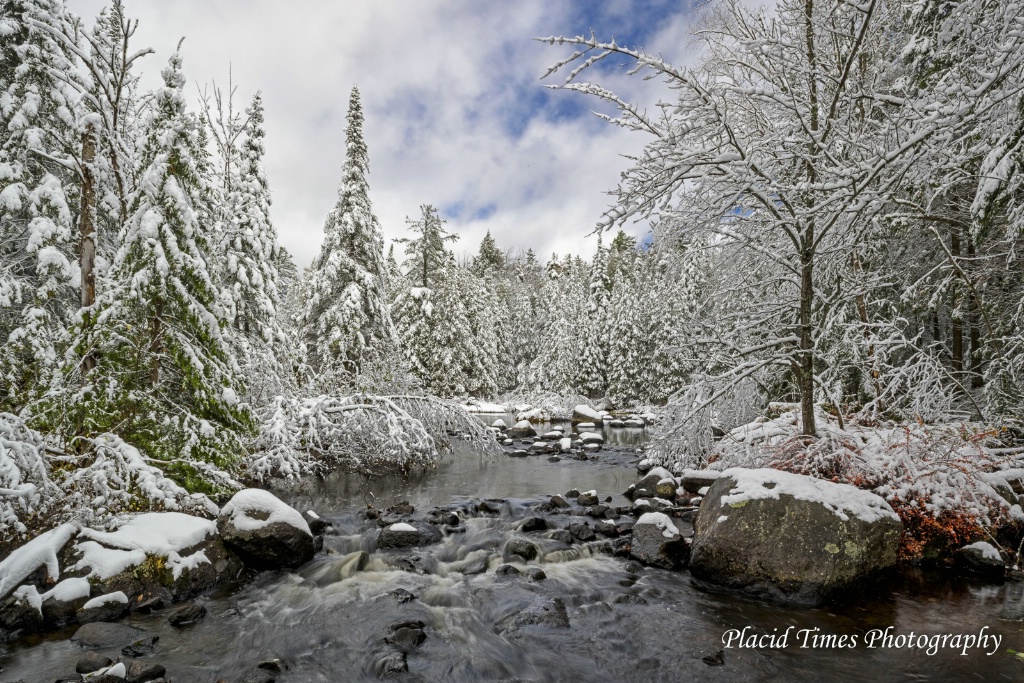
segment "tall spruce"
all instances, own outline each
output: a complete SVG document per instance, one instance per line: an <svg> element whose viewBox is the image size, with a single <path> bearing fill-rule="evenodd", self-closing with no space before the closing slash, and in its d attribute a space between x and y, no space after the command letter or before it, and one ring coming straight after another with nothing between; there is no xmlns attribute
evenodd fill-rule
<svg viewBox="0 0 1024 683"><path fill-rule="evenodd" d="M350 98L346 132L346 155L337 204L326 219L324 240L320 253L314 261L306 293L307 299L302 315L301 327L310 365L317 371L357 374L366 353L387 354L395 347L396 337L386 297L386 269L383 250L383 234L371 206L367 176L369 171L368 152L363 136L363 112L358 88L353 87Z"/></svg>

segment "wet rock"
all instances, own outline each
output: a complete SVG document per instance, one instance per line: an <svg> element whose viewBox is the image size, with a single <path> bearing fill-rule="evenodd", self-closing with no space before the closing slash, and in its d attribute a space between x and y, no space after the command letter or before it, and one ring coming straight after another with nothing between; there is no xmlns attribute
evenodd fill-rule
<svg viewBox="0 0 1024 683"><path fill-rule="evenodd" d="M206 616L207 610L205 606L197 604L191 604L179 608L173 611L168 617L168 622L173 626L178 627L182 627L193 624L197 622Z"/></svg>
<svg viewBox="0 0 1024 683"><path fill-rule="evenodd" d="M620 419L613 419L608 422L608 426L615 428L621 428L625 427L624 421Z"/></svg>
<svg viewBox="0 0 1024 683"><path fill-rule="evenodd" d="M560 440L563 436L562 431L556 431L552 430L540 436L540 439L547 442Z"/></svg>
<svg viewBox="0 0 1024 683"><path fill-rule="evenodd" d="M588 506L597 505L599 501L596 491L589 491L579 495L577 498L577 503L582 506Z"/></svg>
<svg viewBox="0 0 1024 683"><path fill-rule="evenodd" d="M572 522L566 527L573 538L582 542L589 542L596 539L596 535L593 529L585 522Z"/></svg>
<svg viewBox="0 0 1024 683"><path fill-rule="evenodd" d="M616 516L613 510L609 506L602 504L598 504L587 508L585 512L586 516L597 519L602 519L607 517L611 513L612 517Z"/></svg>
<svg viewBox="0 0 1024 683"><path fill-rule="evenodd" d="M427 520L429 523L440 526L457 526L461 523L461 519L458 514L452 511L443 509L439 510L433 511L428 515Z"/></svg>
<svg viewBox="0 0 1024 683"><path fill-rule="evenodd" d="M100 654L94 651L90 651L80 658L76 664L75 671L81 674L86 674L95 672L112 665L113 661L110 657Z"/></svg>
<svg viewBox="0 0 1024 683"><path fill-rule="evenodd" d="M524 627L533 626L543 626L551 628L568 628L570 624L565 604L561 598L554 598L545 602L525 608L503 621L499 627L502 632L507 633L516 631Z"/></svg>
<svg viewBox="0 0 1024 683"><path fill-rule="evenodd" d="M407 501L403 501L385 509L385 513L400 517L406 517L413 514L415 511L415 507Z"/></svg>
<svg viewBox="0 0 1024 683"><path fill-rule="evenodd" d="M556 463L561 461L560 457L556 455L553 455L548 458L548 462Z"/></svg>
<svg viewBox="0 0 1024 683"><path fill-rule="evenodd" d="M894 565L902 524L883 498L851 486L773 470L746 470L738 468L726 471L709 489L695 523L695 536L690 563L690 574L698 581L734 589L754 597L801 605L819 605L832 595ZM815 499L829 503L806 500L809 491ZM802 494L798 499L791 491Z"/></svg>
<svg viewBox="0 0 1024 683"><path fill-rule="evenodd" d="M724 665L724 650L720 650L712 654L702 657L702 661L709 666L720 666Z"/></svg>
<svg viewBox="0 0 1024 683"><path fill-rule="evenodd" d="M512 427L507 429L504 433L506 437L516 439L518 438L533 437L538 434L529 421L525 420L521 420Z"/></svg>
<svg viewBox="0 0 1024 683"><path fill-rule="evenodd" d="M594 432L582 432L579 437L579 439L584 445L597 444L604 444L604 437Z"/></svg>
<svg viewBox="0 0 1024 683"><path fill-rule="evenodd" d="M222 509L217 521L217 528L222 540L240 555L247 565L260 569L288 569L298 567L312 559L315 553L313 535L306 522L299 513L268 492L260 489L247 489L237 493Z"/></svg>
<svg viewBox="0 0 1024 683"><path fill-rule="evenodd" d="M386 655L381 659L377 661L374 668L378 677L386 677L397 674L400 674L408 671L408 666L405 653L399 652L394 652Z"/></svg>
<svg viewBox="0 0 1024 683"><path fill-rule="evenodd" d="M479 558L465 560L461 562L453 563L449 566L450 570L456 571L467 576L483 574L487 571L488 565L488 561L486 557L477 557Z"/></svg>
<svg viewBox="0 0 1024 683"><path fill-rule="evenodd" d="M550 444L542 442L537 442L530 446L528 450L528 455L539 455L550 452L552 448Z"/></svg>
<svg viewBox="0 0 1024 683"><path fill-rule="evenodd" d="M562 543L571 544L573 540L571 533L569 531L562 529L558 529L552 531L547 534L548 538Z"/></svg>
<svg viewBox="0 0 1024 683"><path fill-rule="evenodd" d="M12 640L27 635L42 631L44 626L43 615L31 602L28 595L19 595L17 591L13 596L5 599L0 607L0 641ZM26 590L30 589L33 599L38 599L38 593L33 586L29 586Z"/></svg>
<svg viewBox="0 0 1024 683"><path fill-rule="evenodd" d="M602 449L602 445L599 443L585 443L583 446L585 453L580 453L580 460L595 459L598 457L594 453Z"/></svg>
<svg viewBox="0 0 1024 683"><path fill-rule="evenodd" d="M333 529L333 525L327 520L321 517L312 510L308 510L302 514L302 518L306 521L311 533L315 536L324 534Z"/></svg>
<svg viewBox="0 0 1024 683"><path fill-rule="evenodd" d="M537 567L528 567L525 573L528 578L533 581L538 581L545 580L547 577L545 572L541 568Z"/></svg>
<svg viewBox="0 0 1024 683"><path fill-rule="evenodd" d="M996 548L987 542L978 542L958 549L953 555L956 566L965 573L999 582L1004 581L1006 574L1006 566Z"/></svg>
<svg viewBox="0 0 1024 683"><path fill-rule="evenodd" d="M535 560L539 555L539 548L532 542L522 539L510 539L505 546L505 552L506 556L517 555L527 561Z"/></svg>
<svg viewBox="0 0 1024 683"><path fill-rule="evenodd" d="M571 506L564 496L557 495L553 495L549 501L553 508L560 509L569 509ZM578 491L577 494L578 497Z"/></svg>
<svg viewBox="0 0 1024 683"><path fill-rule="evenodd" d="M640 596L629 594L619 594L613 601L614 604L648 605L649 604L647 600Z"/></svg>
<svg viewBox="0 0 1024 683"><path fill-rule="evenodd" d="M690 547L673 523L672 519L661 513L649 513L642 516L633 528L630 549L630 557L646 564L672 570L685 567L689 559Z"/></svg>
<svg viewBox="0 0 1024 683"><path fill-rule="evenodd" d="M392 591L390 594L395 597L399 604L404 604L417 599L417 596L411 592L405 589L400 588Z"/></svg>
<svg viewBox="0 0 1024 683"><path fill-rule="evenodd" d="M526 457L528 454L527 450L519 449L508 452L508 457Z"/></svg>
<svg viewBox="0 0 1024 683"><path fill-rule="evenodd" d="M163 677L166 672L165 667L159 664L151 663L140 661L134 661L128 668L127 674L125 679L127 683L149 683Z"/></svg>
<svg viewBox="0 0 1024 683"><path fill-rule="evenodd" d="M595 523L594 529L596 533L611 537L615 537L619 536L619 531L616 524L608 520L600 520Z"/></svg>
<svg viewBox="0 0 1024 683"><path fill-rule="evenodd" d="M93 622L80 627L71 638L72 642L80 646L90 648L100 648L121 647L140 639L146 635L146 631L125 624L106 622Z"/></svg>
<svg viewBox="0 0 1024 683"><path fill-rule="evenodd" d="M500 514L503 501L489 500L479 501L477 505L478 512L486 514Z"/></svg>
<svg viewBox="0 0 1024 683"><path fill-rule="evenodd" d="M533 532L544 531L548 529L548 525L545 519L540 517L528 517L520 525L519 530L523 532Z"/></svg>
<svg viewBox="0 0 1024 683"><path fill-rule="evenodd" d="M77 613L78 623L85 624L96 622L114 621L128 612L128 598L123 592L117 591L93 599L85 603Z"/></svg>
<svg viewBox="0 0 1024 683"><path fill-rule="evenodd" d="M643 565L639 563L634 561L630 561L625 564L624 569L626 571L633 574L640 574L643 570Z"/></svg>
<svg viewBox="0 0 1024 683"><path fill-rule="evenodd" d="M91 586L86 578L69 578L60 582L51 590L44 594L41 608L44 628L48 630L56 630L76 621L78 612L90 598Z"/></svg>
<svg viewBox="0 0 1024 683"><path fill-rule="evenodd" d="M496 576L503 577L517 576L521 574L521 571L513 565L509 564L503 564L496 568L495 573Z"/></svg>
<svg viewBox="0 0 1024 683"><path fill-rule="evenodd" d="M130 644L123 647L121 651L122 655L129 657L141 657L151 654L155 648L160 637L152 636L137 640Z"/></svg>
<svg viewBox="0 0 1024 683"><path fill-rule="evenodd" d="M564 494L564 498L570 500L576 499L580 496L580 492L577 488L572 488Z"/></svg>
<svg viewBox="0 0 1024 683"><path fill-rule="evenodd" d="M440 531L434 526L428 523L417 522L410 524L405 522L393 524L382 530L377 540L377 549L396 549L429 545L439 542L443 537Z"/></svg>
<svg viewBox="0 0 1024 683"><path fill-rule="evenodd" d="M503 430L507 430L507 425L503 419L499 418L494 421L491 426L496 429Z"/></svg>
<svg viewBox="0 0 1024 683"><path fill-rule="evenodd" d="M390 635L386 638L386 642L403 652L409 652L418 647L425 641L427 636L424 629L425 625L422 621L406 621L394 624L390 628Z"/></svg>
<svg viewBox="0 0 1024 683"><path fill-rule="evenodd" d="M170 590L160 586L154 586L151 590L132 596L129 605L129 610L133 612L144 614L148 614L163 609L174 602L174 597Z"/></svg>

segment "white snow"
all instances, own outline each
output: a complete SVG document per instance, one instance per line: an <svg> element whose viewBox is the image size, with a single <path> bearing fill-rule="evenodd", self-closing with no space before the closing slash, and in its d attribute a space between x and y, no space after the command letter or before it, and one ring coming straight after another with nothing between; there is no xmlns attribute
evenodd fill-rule
<svg viewBox="0 0 1024 683"><path fill-rule="evenodd" d="M461 406L468 412L475 413L508 413L508 407L504 405L482 401L475 401Z"/></svg>
<svg viewBox="0 0 1024 683"><path fill-rule="evenodd" d="M668 470L662 467L655 467L648 471L644 478L655 476L657 476L660 480L673 477L672 473Z"/></svg>
<svg viewBox="0 0 1024 683"><path fill-rule="evenodd" d="M118 591L93 598L83 605L83 609L91 609L104 606L104 605L113 603L124 604L128 604L128 599L124 592Z"/></svg>
<svg viewBox="0 0 1024 683"><path fill-rule="evenodd" d="M127 672L126 665L122 662L121 662L107 668L97 671L95 675L104 675L121 678L126 678Z"/></svg>
<svg viewBox="0 0 1024 683"><path fill-rule="evenodd" d="M60 582L50 590L42 594L41 598L43 602L52 598L53 599L60 602L71 602L89 596L91 592L91 585L87 579L83 578L68 578Z"/></svg>
<svg viewBox="0 0 1024 683"><path fill-rule="evenodd" d="M996 548L987 542L979 541L963 547L964 550L975 550L979 551L983 558L1000 562L1002 561L1000 554Z"/></svg>
<svg viewBox="0 0 1024 683"><path fill-rule="evenodd" d="M658 512L649 512L643 514L636 522L637 525L653 525L660 528L665 538L672 538L681 534L668 515Z"/></svg>
<svg viewBox="0 0 1024 683"><path fill-rule="evenodd" d="M577 427L582 430L592 430L596 428L596 424L592 422L582 422L577 425Z"/></svg>
<svg viewBox="0 0 1024 683"><path fill-rule="evenodd" d="M591 422L603 422L602 414L598 411L586 405L581 404L574 407L573 412L575 416L581 416L586 418Z"/></svg>
<svg viewBox="0 0 1024 683"><path fill-rule="evenodd" d="M497 429L504 429L508 427L503 419L499 418L494 421L491 426Z"/></svg>
<svg viewBox="0 0 1024 683"><path fill-rule="evenodd" d="M532 424L528 420L520 420L515 423L514 428L517 429L521 429L532 428Z"/></svg>
<svg viewBox="0 0 1024 683"><path fill-rule="evenodd" d="M131 519L112 533L85 528L80 535L84 540L77 543L76 548L83 553L83 558L74 567L90 569L90 576L106 579L141 563L150 555L165 557L175 579L187 568L194 568L198 562L209 560L200 552L188 557L181 557L181 552L200 543L218 532L214 521L175 512L143 513Z"/></svg>
<svg viewBox="0 0 1024 683"><path fill-rule="evenodd" d="M232 525L241 530L256 530L275 523L284 523L303 531L308 534L312 535L306 522L298 512L281 501L274 495L261 489L245 489L235 494L222 510L222 515L228 515ZM266 519L259 519L249 515L250 512L257 512L266 514Z"/></svg>
<svg viewBox="0 0 1024 683"><path fill-rule="evenodd" d="M698 489L698 495L703 496L707 495L708 491L709 491L709 487L705 486Z"/></svg>
<svg viewBox="0 0 1024 683"><path fill-rule="evenodd" d="M400 522L393 524L389 527L389 530L399 532L417 532L417 529L413 526L407 523Z"/></svg>
<svg viewBox="0 0 1024 683"><path fill-rule="evenodd" d="M16 600L26 602L38 612L41 612L42 599L35 586L29 585L22 585L12 595Z"/></svg>
<svg viewBox="0 0 1024 683"><path fill-rule="evenodd" d="M571 449L572 439L569 437L564 437L559 440L560 451L566 452Z"/></svg>
<svg viewBox="0 0 1024 683"><path fill-rule="evenodd" d="M319 515L312 510L307 510L306 514L311 518L314 519L320 519Z"/></svg>
<svg viewBox="0 0 1024 683"><path fill-rule="evenodd" d="M749 500L768 499L778 499L783 493L799 500L818 503L826 507L844 521L849 521L850 515L866 522L873 522L884 518L899 519L896 514L885 500L879 496L846 484L840 484L805 476L768 468L751 469L733 468L724 471L722 476L732 478L736 483L720 501L722 506L739 504Z"/></svg>
<svg viewBox="0 0 1024 683"><path fill-rule="evenodd" d="M78 530L78 526L73 523L67 523L41 534L16 550L0 563L0 599L4 598L27 577L41 566L46 566L48 578L55 581L60 575L57 554Z"/></svg>

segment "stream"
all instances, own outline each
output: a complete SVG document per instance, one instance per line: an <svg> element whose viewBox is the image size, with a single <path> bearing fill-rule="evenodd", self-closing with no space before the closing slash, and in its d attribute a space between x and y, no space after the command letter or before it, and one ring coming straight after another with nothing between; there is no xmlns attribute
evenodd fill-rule
<svg viewBox="0 0 1024 683"><path fill-rule="evenodd" d="M636 478L637 449L645 440L643 429L605 429L606 448L589 461L482 454L465 444L428 474L407 479L395 475L374 479L339 472L324 479L310 479L274 492L299 510L312 509L332 523L337 534L325 537L325 552L295 572L268 572L247 583L197 599L209 609L206 618L181 630L167 624L167 611L131 615L124 620L161 638L149 659L164 665L173 683L237 683L261 661L278 657L289 666L276 680L285 683L369 681L601 681L1024 681L1024 662L1006 650L1024 651L1024 583L981 584L935 571L903 569L884 584L822 609L783 608L696 589L687 574L640 566L602 550L602 542L568 544L515 530L523 518L538 514L529 508L571 488L596 489L601 499L612 495L612 506L629 504L621 494ZM378 510L408 500L418 516L437 506L463 512L465 532L447 534L439 544L410 549L374 552L379 525L362 514L370 500ZM69 641L74 628L0 645L0 682L51 682L70 675L84 651ZM864 646L866 632L889 627L897 634L976 634L981 630L1003 636L999 651L990 656L976 647L965 656L948 647L931 656L920 650ZM725 631L747 627L760 634L784 633L789 626L820 634L858 635L861 644L854 648L802 647L794 634L785 648L732 648L724 651L724 665L710 666L703 658L722 650ZM529 538L541 548L541 557L529 564L540 567L547 578L534 581L521 561L512 563L525 573L502 577L494 571L509 560L504 544L511 538ZM492 499L493 514L472 513L481 499ZM546 520L563 527L574 517L552 514ZM407 671L394 669L401 658Z"/></svg>

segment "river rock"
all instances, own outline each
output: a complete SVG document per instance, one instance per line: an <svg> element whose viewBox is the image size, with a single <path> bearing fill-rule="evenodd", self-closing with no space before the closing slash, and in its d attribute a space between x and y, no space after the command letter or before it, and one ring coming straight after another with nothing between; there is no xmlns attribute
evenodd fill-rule
<svg viewBox="0 0 1024 683"><path fill-rule="evenodd" d="M572 537L582 542L589 542L596 539L596 535L593 529L585 522L570 522L567 528Z"/></svg>
<svg viewBox="0 0 1024 683"><path fill-rule="evenodd" d="M520 575L521 571L513 565L509 564L503 564L496 568L495 575L501 577L507 577Z"/></svg>
<svg viewBox="0 0 1024 683"><path fill-rule="evenodd" d="M125 676L126 683L149 683L163 677L166 672L165 667L159 664L140 661L134 661L128 668L126 678Z"/></svg>
<svg viewBox="0 0 1024 683"><path fill-rule="evenodd" d="M245 489L235 494L223 508L217 520L217 527L223 541L240 555L247 565L260 569L272 569L295 568L309 561L315 555L313 535L303 516L269 492L259 489Z"/></svg>
<svg viewBox="0 0 1024 683"><path fill-rule="evenodd" d="M95 622L114 621L127 613L129 600L123 592L119 591L90 599L77 613L77 619L79 623L84 624Z"/></svg>
<svg viewBox="0 0 1024 683"><path fill-rule="evenodd" d="M109 657L93 651L89 651L84 656L80 658L76 664L75 670L77 673L84 674L92 673L108 667L113 664L113 660Z"/></svg>
<svg viewBox="0 0 1024 683"><path fill-rule="evenodd" d="M529 453L525 450L521 449L516 449L508 452L508 457L526 457Z"/></svg>
<svg viewBox="0 0 1024 683"><path fill-rule="evenodd" d="M135 658L145 656L151 654L155 648L156 644L159 640L159 636L149 636L133 642L123 647L121 651L122 655Z"/></svg>
<svg viewBox="0 0 1024 683"><path fill-rule="evenodd" d="M414 620L397 623L390 626L390 635L386 637L385 641L403 652L410 652L421 645L426 639L425 625L423 621Z"/></svg>
<svg viewBox="0 0 1024 683"><path fill-rule="evenodd" d="M707 470L684 470L680 478L680 483L683 489L691 494L697 494L702 488L709 487L721 476L721 471Z"/></svg>
<svg viewBox="0 0 1024 683"><path fill-rule="evenodd" d="M557 529L549 532L547 535L548 538L555 541L567 544L571 544L573 540L571 533L564 529Z"/></svg>
<svg viewBox="0 0 1024 683"><path fill-rule="evenodd" d="M571 423L586 423L601 424L604 418L601 412L585 405L577 405L574 409L571 418Z"/></svg>
<svg viewBox="0 0 1024 683"><path fill-rule="evenodd" d="M582 432L579 436L579 440L585 445L598 444L604 444L604 437L594 432Z"/></svg>
<svg viewBox="0 0 1024 683"><path fill-rule="evenodd" d="M684 568L689 560L690 548L669 516L658 512L650 512L641 516L632 529L632 540L630 546L630 557L649 565L672 570Z"/></svg>
<svg viewBox="0 0 1024 683"><path fill-rule="evenodd" d="M518 611L513 615L500 623L500 630L505 633L513 632L527 626L545 626L551 628L568 628L570 624L565 604L561 598L553 598L542 603L530 606Z"/></svg>
<svg viewBox="0 0 1024 683"><path fill-rule="evenodd" d="M93 622L80 627L71 638L71 641L83 647L100 649L123 646L136 641L146 635L146 631L125 624L106 622Z"/></svg>
<svg viewBox="0 0 1024 683"><path fill-rule="evenodd" d="M987 542L980 541L958 549L953 556L957 566L966 573L996 581L1004 580L1006 572L1006 567L998 550Z"/></svg>
<svg viewBox="0 0 1024 683"><path fill-rule="evenodd" d="M494 421L491 426L492 427L499 430L507 430L507 425L503 419L499 418Z"/></svg>
<svg viewBox="0 0 1024 683"><path fill-rule="evenodd" d="M43 618L40 608L41 599L35 587L29 585L20 587L0 605L0 641L13 640L23 636L43 631Z"/></svg>
<svg viewBox="0 0 1024 683"><path fill-rule="evenodd" d="M507 429L504 433L507 438L520 439L528 437L534 437L537 435L536 431L528 420L520 420L511 427Z"/></svg>
<svg viewBox="0 0 1024 683"><path fill-rule="evenodd" d="M599 501L596 490L581 493L577 498L577 503L582 506L590 506L597 505Z"/></svg>
<svg viewBox="0 0 1024 683"><path fill-rule="evenodd" d="M182 627L193 624L197 622L206 616L207 610L205 606L197 604L190 604L181 607L173 611L168 617L168 622L173 626L178 627Z"/></svg>
<svg viewBox="0 0 1024 683"><path fill-rule="evenodd" d="M318 515L314 510L306 510L302 515L308 526L313 536L326 534L333 529L333 525L327 520Z"/></svg>
<svg viewBox="0 0 1024 683"><path fill-rule="evenodd" d="M535 560L539 555L539 548L533 543L524 539L510 539L505 546L505 551L506 557L514 555L517 555L527 561Z"/></svg>
<svg viewBox="0 0 1024 683"><path fill-rule="evenodd" d="M548 529L548 523L543 517L527 517L520 525L519 530L523 532L533 532L544 531Z"/></svg>
<svg viewBox="0 0 1024 683"><path fill-rule="evenodd" d="M533 581L541 581L547 579L546 573L539 567L532 566L527 568L525 573L528 578Z"/></svg>
<svg viewBox="0 0 1024 683"><path fill-rule="evenodd" d="M434 526L428 523L418 522L410 523L400 522L389 526L382 530L377 540L377 549L396 549L428 545L439 542L444 535Z"/></svg>
<svg viewBox="0 0 1024 683"><path fill-rule="evenodd" d="M677 485L675 480L671 478L661 479L656 485L655 490L655 496L663 500L674 501L676 498L676 493Z"/></svg>
<svg viewBox="0 0 1024 683"><path fill-rule="evenodd" d="M547 432L539 437L544 441L557 441L563 438L563 434L561 431L554 430Z"/></svg>
<svg viewBox="0 0 1024 683"><path fill-rule="evenodd" d="M734 589L754 597L801 605L819 605L832 595L896 563L901 526L899 518L881 497L854 487L772 469L735 469L726 470L707 492L694 525L696 532L690 560L690 574L699 582Z"/></svg>

